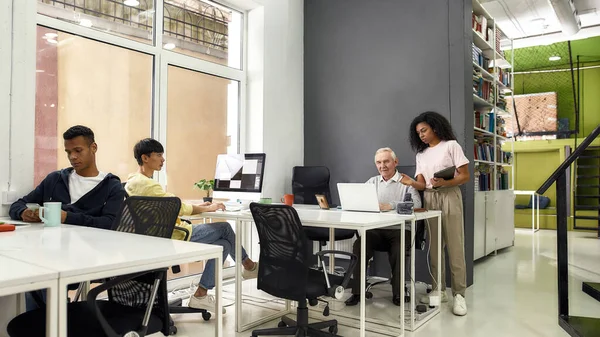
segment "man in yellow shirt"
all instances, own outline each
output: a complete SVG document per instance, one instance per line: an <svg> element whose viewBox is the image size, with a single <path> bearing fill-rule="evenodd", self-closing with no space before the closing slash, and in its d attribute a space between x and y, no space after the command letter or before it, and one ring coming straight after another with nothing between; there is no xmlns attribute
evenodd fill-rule
<svg viewBox="0 0 600 337"><path fill-rule="evenodd" d="M165 160L163 156L164 149L161 143L149 137L138 142L134 147L134 156L138 163L139 167L138 171L129 175L125 188L126 192L131 196L173 197L174 195L165 191L159 183L152 179L154 172L161 170ZM194 225L184 224L178 219L177 225L188 229L191 234L189 240L194 242L219 245L223 247L223 262L229 254L235 261L235 234L229 223L223 222ZM193 308L214 311L215 307L215 301L213 296L208 296L207 291L215 287L215 259L208 261L205 268L195 293L190 299L189 306ZM196 205L189 204L182 202L179 216L190 215L219 210L225 210L225 206L221 203L212 203L208 202ZM242 247L242 263L243 268L242 275L245 279L256 278L258 271L258 262L253 262L248 256L246 252ZM171 238L182 240L186 235L181 231L175 230Z"/></svg>

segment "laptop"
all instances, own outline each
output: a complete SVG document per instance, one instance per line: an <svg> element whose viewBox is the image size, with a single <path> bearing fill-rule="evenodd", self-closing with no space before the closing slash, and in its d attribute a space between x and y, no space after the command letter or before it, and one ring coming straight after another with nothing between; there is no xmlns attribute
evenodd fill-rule
<svg viewBox="0 0 600 337"><path fill-rule="evenodd" d="M337 186L342 209L346 211L376 212L380 212L379 203L375 186L375 184L357 183L338 183Z"/></svg>

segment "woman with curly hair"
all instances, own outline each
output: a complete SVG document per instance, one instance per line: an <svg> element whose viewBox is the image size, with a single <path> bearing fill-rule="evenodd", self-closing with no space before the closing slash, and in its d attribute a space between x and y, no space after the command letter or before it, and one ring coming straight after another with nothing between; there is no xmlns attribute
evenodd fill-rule
<svg viewBox="0 0 600 337"><path fill-rule="evenodd" d="M450 261L452 292L454 298L453 311L454 315L463 316L467 314L467 308L465 299L466 281L466 268L464 250L464 233L462 196L459 186L467 182L470 178L468 167L469 162L457 141L450 124L445 117L435 112L424 112L415 118L410 125L410 142L413 149L417 152L415 178L410 177L403 174L401 182L418 190L424 190L424 207L430 210L438 210L442 211L441 222L442 244L441 261L437 261L438 234L437 223L428 227L431 243L431 269L433 273L434 294L441 296L441 302L448 302L445 284L445 259L444 248L447 248ZM454 178L449 180L434 177L434 173L452 166L456 167ZM437 264L441 262L441 277L442 283L438 288L437 281ZM429 295L420 300L425 303L429 303Z"/></svg>

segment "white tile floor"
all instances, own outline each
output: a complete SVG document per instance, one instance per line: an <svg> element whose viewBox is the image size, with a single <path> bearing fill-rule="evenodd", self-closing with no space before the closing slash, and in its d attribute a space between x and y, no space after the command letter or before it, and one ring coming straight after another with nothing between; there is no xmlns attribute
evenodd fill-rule
<svg viewBox="0 0 600 337"><path fill-rule="evenodd" d="M466 317L457 317L451 314L451 303L442 306L442 313L414 333L406 333L406 336L423 337L445 336L482 337L518 336L523 337L558 337L569 336L557 325L556 260L556 236L554 231L540 231L535 234L524 230L517 230L515 246L478 261L475 265L475 282L467 291L467 300L469 312ZM573 315L600 317L600 304L581 292L581 281L593 281L600 282L600 242L593 233L579 233L569 233L570 269L570 308ZM179 337L209 336L213 334L213 321L203 322L195 315L180 315L175 317ZM224 317L224 336L251 336L251 331L235 333L235 315L232 305ZM262 315L273 311L264 307L252 305L245 305L243 312L245 319ZM371 312L398 310L389 300L379 299L370 304ZM340 326L338 334L344 336L359 336L356 329ZM278 321L272 321L260 327L275 327ZM244 287L249 289L253 286L245 281ZM367 333L367 336L379 336L374 333ZM380 296L389 297L384 291Z"/></svg>

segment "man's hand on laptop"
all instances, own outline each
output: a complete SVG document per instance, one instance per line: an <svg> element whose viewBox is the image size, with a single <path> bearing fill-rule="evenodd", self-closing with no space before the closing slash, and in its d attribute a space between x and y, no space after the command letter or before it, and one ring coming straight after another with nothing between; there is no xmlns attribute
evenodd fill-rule
<svg viewBox="0 0 600 337"><path fill-rule="evenodd" d="M219 210L225 211L226 209L225 205L222 203L209 203L209 205L207 207L207 211L209 212L213 212Z"/></svg>
<svg viewBox="0 0 600 337"><path fill-rule="evenodd" d="M387 211L392 210L392 207L390 203L380 203L379 206L381 211Z"/></svg>

